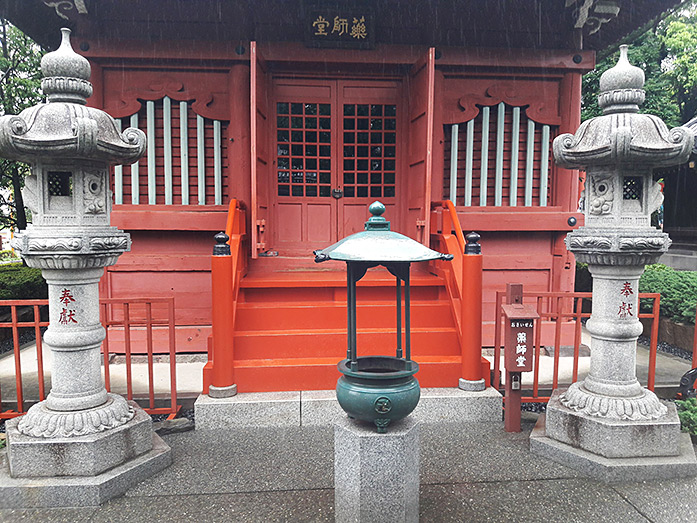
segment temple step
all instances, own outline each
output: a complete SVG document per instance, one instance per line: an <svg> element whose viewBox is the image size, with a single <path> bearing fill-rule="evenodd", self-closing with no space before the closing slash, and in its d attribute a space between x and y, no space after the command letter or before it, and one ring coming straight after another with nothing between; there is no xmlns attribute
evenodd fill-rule
<svg viewBox="0 0 697 523"><path fill-rule="evenodd" d="M336 364L346 357L347 342L346 276L344 271L306 264L300 267L284 264L282 260L264 260L262 264L255 265L241 282L236 314L234 339L235 377L240 392L258 392L276 390L320 390L333 389L339 376ZM444 280L416 266L411 275L411 334L412 357L421 367L416 376L423 385L431 387L456 386L461 373L460 347L455 323ZM357 290L357 344L359 356L371 354L395 355L397 342L396 328L397 324L395 277L382 269L371 269L359 283Z"/></svg>

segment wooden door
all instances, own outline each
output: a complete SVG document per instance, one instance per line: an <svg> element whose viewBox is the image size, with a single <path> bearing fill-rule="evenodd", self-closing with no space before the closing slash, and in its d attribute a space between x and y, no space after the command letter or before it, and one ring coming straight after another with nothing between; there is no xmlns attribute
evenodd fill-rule
<svg viewBox="0 0 697 523"><path fill-rule="evenodd" d="M268 240L270 236L268 228L271 224L269 218L269 211L270 203L268 179L270 174L269 163L268 136L270 124L269 119L269 102L267 72L266 64L258 50L256 42L250 42L250 71L251 165L251 216L252 258L256 258L268 249Z"/></svg>
<svg viewBox="0 0 697 523"><path fill-rule="evenodd" d="M283 256L309 256L313 250L325 247L341 238L361 230L368 215L367 207L372 201L381 200L388 208L388 219L397 221L398 171L400 82L276 78L274 82L275 122L274 147L274 176L271 184L274 197L274 248Z"/></svg>
<svg viewBox="0 0 697 523"><path fill-rule="evenodd" d="M398 199L401 149L400 132L400 83L388 81L341 81L338 85L338 102L341 113L340 129L340 167L336 186L343 194L338 210L339 221L337 225L339 238L361 231L369 214L367 209L370 203L379 200L387 207L385 217L391 222L393 230L398 230L400 223L397 203Z"/></svg>
<svg viewBox="0 0 697 523"><path fill-rule="evenodd" d="M411 69L408 76L408 96L409 104L408 137L409 149L406 187L407 193L407 234L428 246L429 240L430 205L432 200L432 183L434 119L435 73L435 48L430 48L427 52Z"/></svg>

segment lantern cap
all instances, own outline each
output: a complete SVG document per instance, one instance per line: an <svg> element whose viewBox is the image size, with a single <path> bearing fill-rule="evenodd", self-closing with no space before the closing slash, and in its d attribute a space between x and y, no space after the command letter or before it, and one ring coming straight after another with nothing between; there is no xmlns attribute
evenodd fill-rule
<svg viewBox="0 0 697 523"><path fill-rule="evenodd" d="M390 230L390 222L381 216L385 211L385 207L381 202L376 201L368 207L372 215L365 224L365 230L351 235L320 251L315 251L315 261L320 262L328 260L335 260L348 262L389 263L407 263L440 259L451 260L453 255L437 252L406 236Z"/></svg>
<svg viewBox="0 0 697 523"><path fill-rule="evenodd" d="M86 59L74 52L70 43L70 29L63 28L62 33L62 43L57 50L44 56L41 63L43 77L41 87L47 98L47 103L41 103L25 109L18 115L0 115L0 157L27 162L86 161L114 164L132 164L144 155L147 140L144 133L136 128L128 128L122 131L119 124L106 112L98 108L86 106L86 98L92 94L92 86L89 81L90 75L90 65Z"/></svg>

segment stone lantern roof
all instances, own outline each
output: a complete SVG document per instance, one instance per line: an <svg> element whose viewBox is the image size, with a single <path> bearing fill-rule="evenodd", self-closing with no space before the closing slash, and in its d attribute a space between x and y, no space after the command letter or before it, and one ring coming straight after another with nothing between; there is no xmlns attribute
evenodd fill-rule
<svg viewBox="0 0 697 523"><path fill-rule="evenodd" d="M620 57L616 65L601 75L600 84L599 104L603 109L603 115L584 121L574 135L566 134L559 136L553 143L555 160L561 166L569 168L612 166L620 164L639 164L645 167L653 168L673 165L682 163L692 149L694 141L693 134L680 126L669 131L663 120L655 116L639 113L639 106L644 100L644 74L641 69L630 64L627 57L627 46L623 44L620 48Z"/></svg>
<svg viewBox="0 0 697 523"><path fill-rule="evenodd" d="M86 98L92 94L92 86L89 80L90 66L87 60L73 51L70 41L70 29L63 28L62 33L62 43L56 51L46 54L41 61L42 78L42 89L49 101L26 109L19 114L0 117L0 155L8 159L31 162L46 160L94 160L114 164L132 163L141 157L145 151L146 138L142 131L132 128L126 129L123 133L117 128L115 120L103 110L86 106Z"/></svg>

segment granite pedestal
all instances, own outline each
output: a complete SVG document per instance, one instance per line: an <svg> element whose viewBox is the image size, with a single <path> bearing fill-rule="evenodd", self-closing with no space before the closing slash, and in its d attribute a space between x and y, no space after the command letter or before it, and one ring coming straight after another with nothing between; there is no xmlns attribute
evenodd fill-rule
<svg viewBox="0 0 697 523"><path fill-rule="evenodd" d="M335 460L334 464L335 508L335 521L340 522L416 522L419 518L419 465L420 457L419 422L410 418L403 419L390 425L386 434L378 434L372 424L358 422L345 418L335 423Z"/></svg>
<svg viewBox="0 0 697 523"><path fill-rule="evenodd" d="M531 452L576 470L591 478L608 483L618 483L648 481L654 481L677 478L684 478L697 475L697 461L689 434L683 433L678 434L677 443L677 455L669 456L654 456L619 458L608 458L567 444L546 436L546 421L544 413L539 419L530 436L530 448Z"/></svg>
<svg viewBox="0 0 697 523"><path fill-rule="evenodd" d="M152 430L151 417L133 402L128 402L135 412L133 418L125 424L111 430L80 436L47 438L26 436L17 430L21 417L5 422L9 448L0 454L0 505L4 508L38 508L95 506L122 494L136 483L156 474L172 463L171 448Z"/></svg>
<svg viewBox="0 0 697 523"><path fill-rule="evenodd" d="M546 436L571 446L609 458L624 458L658 456L675 456L679 454L680 423L674 404L667 404L666 413L657 419L643 420L617 419L591 415L587 413L576 411L564 406L560 401L560 395L565 391L556 389L553 393L548 404L546 414Z"/></svg>
<svg viewBox="0 0 697 523"><path fill-rule="evenodd" d="M17 427L21 418L15 418L6 422L6 430L8 442L8 459L10 471L13 477L87 476L95 476L151 450L152 446L152 422L150 416L131 401L135 416L130 421L111 430L79 436L46 438L28 436L20 432Z"/></svg>
<svg viewBox="0 0 697 523"><path fill-rule="evenodd" d="M211 430L229 428L269 426L289 426L332 425L337 421L345 418L346 414L339 406L334 389L321 391L307 391L260 393L240 393L234 396L222 398L214 398L209 395L202 395L195 401L196 430ZM496 422L501 420L502 406L502 395L490 386L483 391L477 392L466 391L456 388L422 388L420 401L410 417L424 423L459 422L467 421L476 422Z"/></svg>

